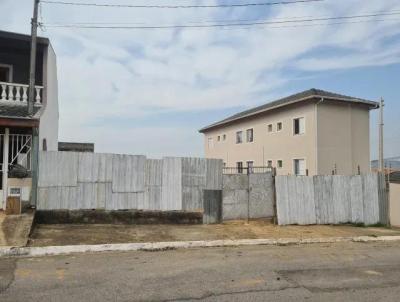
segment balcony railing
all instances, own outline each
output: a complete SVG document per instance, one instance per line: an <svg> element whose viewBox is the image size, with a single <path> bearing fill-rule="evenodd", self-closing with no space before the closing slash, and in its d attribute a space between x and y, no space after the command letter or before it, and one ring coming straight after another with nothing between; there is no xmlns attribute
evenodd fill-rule
<svg viewBox="0 0 400 302"><path fill-rule="evenodd" d="M3 82L0 82L0 101L6 101L16 103L27 103L28 99L28 95L29 85L23 84ZM34 94L35 105L42 106L42 96L43 86L35 86Z"/></svg>

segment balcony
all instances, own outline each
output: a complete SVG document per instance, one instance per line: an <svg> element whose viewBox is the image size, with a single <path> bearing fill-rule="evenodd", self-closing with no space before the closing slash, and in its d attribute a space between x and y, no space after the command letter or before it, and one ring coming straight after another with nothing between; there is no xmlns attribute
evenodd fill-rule
<svg viewBox="0 0 400 302"><path fill-rule="evenodd" d="M11 104L27 104L28 98L29 85L23 84L3 82L0 82L0 102L7 102ZM43 86L35 86L34 98L35 102L35 106L42 106L42 100Z"/></svg>

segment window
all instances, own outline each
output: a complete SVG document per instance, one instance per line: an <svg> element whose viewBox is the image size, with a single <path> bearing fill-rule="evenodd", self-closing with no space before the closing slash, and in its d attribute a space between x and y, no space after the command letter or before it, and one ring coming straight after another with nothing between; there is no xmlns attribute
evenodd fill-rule
<svg viewBox="0 0 400 302"><path fill-rule="evenodd" d="M223 134L223 141L227 140L226 139L226 134Z"/></svg>
<svg viewBox="0 0 400 302"><path fill-rule="evenodd" d="M220 142L221 138L220 136L217 136L217 141Z"/></svg>
<svg viewBox="0 0 400 302"><path fill-rule="evenodd" d="M237 172L239 173L243 173L243 163L241 162L237 162L236 164Z"/></svg>
<svg viewBox="0 0 400 302"><path fill-rule="evenodd" d="M42 149L43 151L47 151L47 141L45 137L42 142Z"/></svg>
<svg viewBox="0 0 400 302"><path fill-rule="evenodd" d="M272 167L273 163L273 161L272 160L268 160L267 163L267 167Z"/></svg>
<svg viewBox="0 0 400 302"><path fill-rule="evenodd" d="M12 72L13 70L11 65L0 64L0 82L12 82Z"/></svg>
<svg viewBox="0 0 400 302"><path fill-rule="evenodd" d="M237 131L236 134L236 143L239 144L243 142L242 137L242 131Z"/></svg>
<svg viewBox="0 0 400 302"><path fill-rule="evenodd" d="M282 129L282 125L283 127L282 122L278 122L277 125L277 131L281 131Z"/></svg>
<svg viewBox="0 0 400 302"><path fill-rule="evenodd" d="M269 133L273 131L273 126L274 125L270 124L268 126L268 131Z"/></svg>
<svg viewBox="0 0 400 302"><path fill-rule="evenodd" d="M208 138L208 148L211 149L214 147L213 140L213 138Z"/></svg>
<svg viewBox="0 0 400 302"><path fill-rule="evenodd" d="M247 161L247 166L249 175L251 173L253 173L254 162L252 161Z"/></svg>
<svg viewBox="0 0 400 302"><path fill-rule="evenodd" d="M282 160L278 160L277 163L277 167L279 168L283 168L283 161Z"/></svg>
<svg viewBox="0 0 400 302"><path fill-rule="evenodd" d="M300 135L305 133L305 121L304 117L300 117L302 118L297 118L293 120L293 131L294 135Z"/></svg>
<svg viewBox="0 0 400 302"><path fill-rule="evenodd" d="M253 142L253 129L248 129L246 132L247 142Z"/></svg>
<svg viewBox="0 0 400 302"><path fill-rule="evenodd" d="M306 167L305 160L303 159L294 159L294 174L297 175L306 175Z"/></svg>

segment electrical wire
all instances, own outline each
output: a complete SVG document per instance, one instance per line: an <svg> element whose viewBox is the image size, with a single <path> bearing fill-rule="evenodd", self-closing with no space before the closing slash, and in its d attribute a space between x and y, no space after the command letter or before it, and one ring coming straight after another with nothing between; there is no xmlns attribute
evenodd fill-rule
<svg viewBox="0 0 400 302"><path fill-rule="evenodd" d="M62 5L85 6L97 7L120 8L149 8L172 9L180 9L203 8L223 8L246 7L266 6L281 5L285 5L301 3L321 2L326 0L303 0L281 1L269 2L255 3L227 4L205 5L142 5L120 4L104 4L98 3L76 2L60 1L46 0L42 0L41 3L47 4Z"/></svg>
<svg viewBox="0 0 400 302"><path fill-rule="evenodd" d="M386 16L391 16L400 15L400 11L393 11L395 12L390 12L367 14L362 15L342 16L331 17L317 18L313 18L294 20L272 21L246 22L228 23L216 24L192 25L188 24L178 25L153 26L149 25L141 26L119 26L97 25L62 24L55 25L47 24L41 24L44 26L50 28L73 28L96 29L179 29L202 28L219 28L253 26L265 25L288 24L295 24L295 26L302 25L296 23L307 23L323 21L344 20L348 20L364 18L368 18Z"/></svg>
<svg viewBox="0 0 400 302"><path fill-rule="evenodd" d="M253 19L255 18L251 19L242 19L220 20L202 20L192 21L188 21L186 22L192 24L211 23L226 23L249 22L254 22L265 21L265 19L259 19L261 18ZM150 24L147 22L141 22L137 21L139 22L74 22L73 25L131 25L136 24L134 25L142 24L140 25L146 24ZM282 20L308 18L312 18L315 16L307 15L305 16L291 16L279 18L273 18L269 20ZM57 23L46 23L46 25L64 25L67 23L59 23L55 22ZM326 17L329 15L322 15L319 17Z"/></svg>

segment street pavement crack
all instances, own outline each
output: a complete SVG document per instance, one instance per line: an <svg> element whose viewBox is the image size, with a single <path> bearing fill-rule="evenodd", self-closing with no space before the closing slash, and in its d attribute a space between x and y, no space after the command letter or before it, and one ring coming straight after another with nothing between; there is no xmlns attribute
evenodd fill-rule
<svg viewBox="0 0 400 302"><path fill-rule="evenodd" d="M199 297L188 297L173 299L162 300L162 301L169 302L186 301L191 300L198 301L213 297L217 297L233 295L242 294L270 292L277 292L284 291L290 289L295 289L304 288L300 286L286 286L281 288L275 289L258 289L242 291L223 292L221 293L211 293L203 295ZM153 302L158 301L160 300L153 300Z"/></svg>

